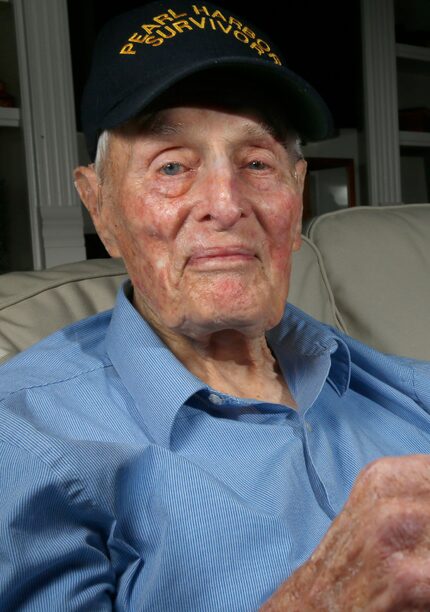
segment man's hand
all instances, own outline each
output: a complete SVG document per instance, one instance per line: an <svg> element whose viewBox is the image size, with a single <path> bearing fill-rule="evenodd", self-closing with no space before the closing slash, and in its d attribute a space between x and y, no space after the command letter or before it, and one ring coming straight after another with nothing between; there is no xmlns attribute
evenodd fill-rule
<svg viewBox="0 0 430 612"><path fill-rule="evenodd" d="M415 455L406 457L380 459L368 465L360 474L346 504L309 560L292 575L261 608L261 612L278 611L298 612L313 611L347 612L364 610L368 612L430 610L430 456Z"/></svg>

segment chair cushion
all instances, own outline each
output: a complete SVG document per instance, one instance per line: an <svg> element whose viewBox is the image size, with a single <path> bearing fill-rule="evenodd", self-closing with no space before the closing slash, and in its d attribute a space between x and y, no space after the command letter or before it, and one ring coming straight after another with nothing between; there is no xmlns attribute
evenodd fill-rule
<svg viewBox="0 0 430 612"><path fill-rule="evenodd" d="M345 332L345 328L336 307L333 295L324 267L322 259L315 245L303 235L301 249L294 254L288 301L320 321L339 328Z"/></svg>
<svg viewBox="0 0 430 612"><path fill-rule="evenodd" d="M316 219L308 229L308 234L320 252L341 318L349 334L382 351L414 358L430 360L430 204L415 204L405 206L359 207L326 214Z"/></svg>
<svg viewBox="0 0 430 612"><path fill-rule="evenodd" d="M5 361L13 355L67 324L109 308L113 306L117 290L126 277L124 266L121 260L109 259L100 259L68 264L38 272L15 272L0 276L0 362ZM304 238L302 248L294 257L290 294L292 302L315 317L333 325L338 321L332 295L317 251L308 239Z"/></svg>

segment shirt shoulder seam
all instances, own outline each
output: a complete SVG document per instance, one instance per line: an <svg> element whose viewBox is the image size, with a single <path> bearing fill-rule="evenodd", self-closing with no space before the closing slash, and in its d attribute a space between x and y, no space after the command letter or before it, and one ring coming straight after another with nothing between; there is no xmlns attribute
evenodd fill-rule
<svg viewBox="0 0 430 612"><path fill-rule="evenodd" d="M95 367L83 370L73 375L59 379L48 382L20 387L11 391L10 391L0 398L0 401L3 402L8 398L22 391L29 391L35 389L51 386L62 383L70 381L79 377L90 373L99 370L109 368L114 366L111 362L107 364L102 364Z"/></svg>

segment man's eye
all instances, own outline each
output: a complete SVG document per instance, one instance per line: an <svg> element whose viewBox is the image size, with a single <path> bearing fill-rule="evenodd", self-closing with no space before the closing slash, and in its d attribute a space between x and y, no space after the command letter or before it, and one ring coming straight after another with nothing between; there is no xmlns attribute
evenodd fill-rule
<svg viewBox="0 0 430 612"><path fill-rule="evenodd" d="M249 161L248 167L253 170L263 170L267 169L267 165L263 162L259 160L254 160L250 162Z"/></svg>
<svg viewBox="0 0 430 612"><path fill-rule="evenodd" d="M170 162L163 165L160 170L162 173L168 176L174 176L179 174L183 172L184 171L184 167L181 163L177 162Z"/></svg>

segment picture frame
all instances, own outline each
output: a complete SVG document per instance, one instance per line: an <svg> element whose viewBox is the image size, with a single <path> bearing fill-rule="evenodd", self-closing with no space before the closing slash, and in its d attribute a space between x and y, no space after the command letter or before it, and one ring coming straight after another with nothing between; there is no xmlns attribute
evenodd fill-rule
<svg viewBox="0 0 430 612"><path fill-rule="evenodd" d="M338 210L356 205L355 177L354 158L329 158L311 157L307 159L308 166L303 199L303 219L307 221L324 213Z"/></svg>

